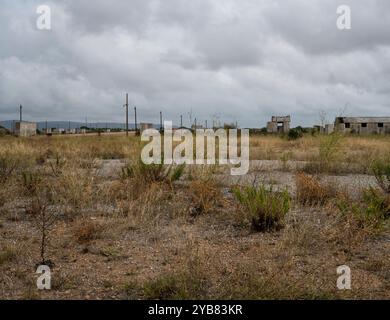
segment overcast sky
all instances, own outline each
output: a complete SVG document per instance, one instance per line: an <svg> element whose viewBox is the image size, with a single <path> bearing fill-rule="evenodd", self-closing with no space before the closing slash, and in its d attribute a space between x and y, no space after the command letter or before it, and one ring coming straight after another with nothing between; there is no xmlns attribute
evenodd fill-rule
<svg viewBox="0 0 390 320"><path fill-rule="evenodd" d="M65 0L61 1L17 0L1 0L0 8L0 120L17 119L19 103L24 105L26 120L63 120L84 121L86 116L91 121L123 121L124 92L129 92L131 104L138 107L140 121L159 122L159 111L163 110L165 119L178 122L182 113L185 122L189 122L189 111L201 121L217 118L227 122L238 121L242 126L263 127L271 115L292 115L294 125L312 125L319 122L319 110L325 110L329 121L341 113L352 116L365 115L390 116L390 0L125 0ZM52 12L52 29L47 32L36 28L36 7L42 4L50 5ZM337 7L343 4L350 5L352 12L352 30L337 30Z"/></svg>

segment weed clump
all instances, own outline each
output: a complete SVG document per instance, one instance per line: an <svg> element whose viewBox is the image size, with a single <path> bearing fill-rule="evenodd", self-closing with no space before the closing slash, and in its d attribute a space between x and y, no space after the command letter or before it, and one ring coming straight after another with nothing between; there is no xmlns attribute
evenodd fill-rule
<svg viewBox="0 0 390 320"><path fill-rule="evenodd" d="M173 271L165 273L154 279L147 281L143 286L143 293L146 299L175 300L175 299L184 300L206 299L210 283L209 276L209 268L206 262L205 257L201 256L201 252L198 244L196 243L189 242L186 247L186 255L185 253L186 262L181 270Z"/></svg>
<svg viewBox="0 0 390 320"><path fill-rule="evenodd" d="M324 184L319 181L315 178L305 174L306 173L298 173L296 176L296 193L297 202L305 206L308 205L324 205L328 201L335 198L339 192L330 184Z"/></svg>
<svg viewBox="0 0 390 320"><path fill-rule="evenodd" d="M101 236L103 230L102 225L94 221L85 219L80 221L73 227L73 233L74 237L78 243L83 244L85 244L97 239Z"/></svg>
<svg viewBox="0 0 390 320"><path fill-rule="evenodd" d="M320 139L321 139L320 144L318 150L318 155L311 161L305 166L304 171L308 173L316 174L321 173L328 173L333 172L335 173L340 172L344 169L342 165L336 158L341 144L342 136L338 134L333 134L331 135L321 136Z"/></svg>
<svg viewBox="0 0 390 320"><path fill-rule="evenodd" d="M7 155L4 155L0 156L0 183L5 183L10 177L12 173L13 173L17 166L17 164L16 162L11 160L10 157L6 156Z"/></svg>
<svg viewBox="0 0 390 320"><path fill-rule="evenodd" d="M190 185L191 197L193 206L191 210L191 216L197 216L203 214L207 214L211 212L216 206L221 196L220 190L214 181L210 178L206 179L197 179L192 181Z"/></svg>
<svg viewBox="0 0 390 320"><path fill-rule="evenodd" d="M297 129L293 129L295 128L291 129L290 129L287 135L289 141L290 140L296 140L303 137L303 134L301 130Z"/></svg>
<svg viewBox="0 0 390 320"><path fill-rule="evenodd" d="M367 229L380 229L390 217L390 163L378 160L372 164L372 170L377 182L377 188L371 187L363 191L360 201L341 201L337 204L340 210L344 215L347 215L355 220L359 228Z"/></svg>
<svg viewBox="0 0 390 320"><path fill-rule="evenodd" d="M137 179L141 182L148 184L158 182L165 182L172 183L180 179L183 174L185 169L185 165L173 166L165 166L162 164L145 164L141 161L139 161L135 164L131 164L122 168L121 179Z"/></svg>
<svg viewBox="0 0 390 320"><path fill-rule="evenodd" d="M13 247L9 246L6 246L1 249L0 250L0 266L1 266L9 262L13 261L17 258L18 254L17 250Z"/></svg>
<svg viewBox="0 0 390 320"><path fill-rule="evenodd" d="M378 185L384 193L390 196L390 162L386 162L378 160L373 163L372 168L373 173L376 179Z"/></svg>
<svg viewBox="0 0 390 320"><path fill-rule="evenodd" d="M371 187L371 188L364 190L360 201L351 201L348 199L340 200L337 205L341 213L346 217L353 220L359 229L373 230L380 229L390 217L390 205L389 198L383 194L380 190Z"/></svg>
<svg viewBox="0 0 390 320"><path fill-rule="evenodd" d="M40 183L42 182L42 178L40 174L38 172L24 171L21 175L21 184L23 187L24 193L27 195L35 195L37 192L39 188Z"/></svg>
<svg viewBox="0 0 390 320"><path fill-rule="evenodd" d="M193 275L187 272L181 272L163 275L156 279L149 281L145 283L143 289L146 299L153 300L174 300L197 299L201 298L204 294L204 279Z"/></svg>
<svg viewBox="0 0 390 320"><path fill-rule="evenodd" d="M290 209L290 197L288 191L278 192L274 192L272 188L268 190L266 187L261 185L260 187L249 186L241 188L234 188L233 191L237 199L243 207L243 211L251 221L252 227L255 231L264 232L268 232L281 229L284 225L284 219Z"/></svg>

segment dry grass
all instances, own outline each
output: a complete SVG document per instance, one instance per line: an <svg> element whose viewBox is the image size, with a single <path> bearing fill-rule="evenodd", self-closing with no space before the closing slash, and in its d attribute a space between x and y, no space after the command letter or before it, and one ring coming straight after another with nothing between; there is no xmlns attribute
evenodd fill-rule
<svg viewBox="0 0 390 320"><path fill-rule="evenodd" d="M5 246L0 249L0 266L11 262L16 260L17 256L18 256L18 252L15 248L14 246Z"/></svg>
<svg viewBox="0 0 390 320"><path fill-rule="evenodd" d="M339 192L337 188L334 184L328 183L321 183L320 177L313 177L301 172L296 174L296 197L299 204L306 205L323 205L330 201L333 201L338 198Z"/></svg>
<svg viewBox="0 0 390 320"><path fill-rule="evenodd" d="M359 194L352 199L343 185L332 185L326 182L330 173L370 172L372 163L389 155L390 141L388 137L355 137L333 138L308 136L292 141L276 137L264 136L251 138L251 159L281 160L282 166L263 169L279 173L274 191L287 189L296 196L281 220L284 228L269 228L267 233L254 233L240 222L248 210L239 206L230 188L237 183L224 174L224 168L216 166L177 168L141 166L138 162L141 145L136 137L37 137L29 139L0 138L0 177L3 181L0 190L0 271L4 279L0 282L0 297L8 299L75 299L94 298L117 299L129 298L138 299L201 299L229 298L243 299L390 298L388 283L390 266L388 242L388 219L381 219L381 227L374 233L361 225L369 222L373 208L386 213L378 197L365 198ZM40 260L41 237L36 224L40 211L33 199L39 199L47 211L56 217L50 229L50 246L47 251L48 258L55 263L53 290L46 292L35 291L34 267ZM353 292L341 292L335 289L336 267L346 263L353 269ZM294 161L305 161L304 168L313 168L314 175L295 172ZM239 183L243 187L250 186L254 179L250 176ZM343 199L349 205L339 205ZM248 204L255 200L250 195Z"/></svg>
<svg viewBox="0 0 390 320"><path fill-rule="evenodd" d="M257 136L251 137L251 149L250 156L252 160L282 160L302 161L307 162L304 168L306 172L311 174L326 173L342 174L349 173L369 173L372 163L377 159L386 159L390 154L390 139L386 136L342 136L336 135L315 137L306 135L302 138L297 140L291 141L278 137L262 136Z"/></svg>
<svg viewBox="0 0 390 320"><path fill-rule="evenodd" d="M217 206L219 201L221 201L221 190L213 179L209 177L210 178L202 178L191 181L189 188L191 194L192 202L191 215L196 216L203 214L213 213L212 212Z"/></svg>
<svg viewBox="0 0 390 320"><path fill-rule="evenodd" d="M78 221L73 225L72 230L73 235L76 241L80 244L85 244L97 239L102 236L103 227L101 224L95 221L91 220L84 219L79 221Z"/></svg>

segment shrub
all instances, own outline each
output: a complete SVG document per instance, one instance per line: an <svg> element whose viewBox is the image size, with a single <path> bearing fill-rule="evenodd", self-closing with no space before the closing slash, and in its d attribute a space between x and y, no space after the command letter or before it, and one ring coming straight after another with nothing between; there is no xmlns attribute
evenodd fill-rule
<svg viewBox="0 0 390 320"><path fill-rule="evenodd" d="M74 214L80 213L83 209L92 207L96 204L95 199L100 196L97 186L97 181L96 174L93 170L81 169L76 164L65 168L57 179L53 179L49 185L48 183L48 191L47 198L52 204L64 206Z"/></svg>
<svg viewBox="0 0 390 320"><path fill-rule="evenodd" d="M135 173L134 166L128 165L126 166L124 166L121 170L121 178L124 180L135 177Z"/></svg>
<svg viewBox="0 0 390 320"><path fill-rule="evenodd" d="M327 185L322 184L315 178L310 176L303 173L298 173L296 176L296 195L298 203L305 205L323 205L329 200L337 196L338 193L333 186L329 184Z"/></svg>
<svg viewBox="0 0 390 320"><path fill-rule="evenodd" d="M359 228L368 228L366 227L376 228L380 227L386 220L390 218L390 204L389 197L383 194L379 189L370 188L363 191L362 200L353 202L348 199L339 201L337 205L342 214L346 216L355 220Z"/></svg>
<svg viewBox="0 0 390 320"><path fill-rule="evenodd" d="M132 300L136 300L140 298L141 295L142 297L143 288L138 283L134 281L130 281L130 282L125 283L123 287L126 298L127 299ZM112 285L107 279L104 284L104 286L107 286L112 287Z"/></svg>
<svg viewBox="0 0 390 320"><path fill-rule="evenodd" d="M134 178L138 179L142 182L148 183L161 182L167 182L171 183L180 179L183 174L185 169L185 165L173 166L174 165L167 166L160 164L149 164L151 165L144 164L141 160L135 164L131 164L123 168L122 167L121 179Z"/></svg>
<svg viewBox="0 0 390 320"><path fill-rule="evenodd" d="M321 137L321 142L319 148L319 160L321 164L325 169L334 158L339 148L341 140L341 136L337 134L331 134L333 135L329 135Z"/></svg>
<svg viewBox="0 0 390 320"><path fill-rule="evenodd" d="M24 171L23 173L22 171L22 185L24 189L26 195L33 195L38 191L39 185L42 179L40 174L35 172Z"/></svg>
<svg viewBox="0 0 390 320"><path fill-rule="evenodd" d="M256 187L250 186L242 188L234 188L233 191L236 197L241 204L252 223L252 228L257 231L266 232L277 230L283 227L284 223L284 219L290 208L290 197L287 191L279 192L273 192L272 187L269 191L263 186Z"/></svg>
<svg viewBox="0 0 390 320"><path fill-rule="evenodd" d="M167 171L163 164L149 164L151 165L144 164L141 160L138 165L138 174L147 182L160 182L164 181L169 178L168 177L170 172L171 167L169 167Z"/></svg>
<svg viewBox="0 0 390 320"><path fill-rule="evenodd" d="M88 243L99 238L101 236L102 232L103 229L101 225L94 221L85 219L78 222L73 228L73 233L75 238L77 242L81 244Z"/></svg>
<svg viewBox="0 0 390 320"><path fill-rule="evenodd" d="M5 155L1 155L0 158L0 183L5 183L9 178L15 169L16 169L17 163L16 161L12 161L9 156Z"/></svg>
<svg viewBox="0 0 390 320"><path fill-rule="evenodd" d="M290 129L288 133L288 139L291 140L296 140L302 137L303 137L303 132L298 129Z"/></svg>
<svg viewBox="0 0 390 320"><path fill-rule="evenodd" d="M144 284L144 294L146 299L153 300L168 300L193 299L198 296L198 292L201 290L202 286L200 279L193 278L189 274L185 273L178 273L176 274L169 274L161 276L154 280L149 281Z"/></svg>
<svg viewBox="0 0 390 320"><path fill-rule="evenodd" d="M220 192L217 186L214 181L210 178L206 179L198 179L191 182L190 188L193 207L191 213L192 216L197 216L201 214L206 214L212 211L216 205L220 197Z"/></svg>
<svg viewBox="0 0 390 320"><path fill-rule="evenodd" d="M51 160L50 165L50 167L54 176L57 177L61 176L61 175L66 163L66 160L64 159L57 153L56 155L55 153L55 159L54 164ZM50 154L49 151L48 154ZM49 158L49 155L48 156Z"/></svg>
<svg viewBox="0 0 390 320"><path fill-rule="evenodd" d="M390 162L386 162L378 160L373 163L372 170L376 179L378 185L382 190L386 194L390 195Z"/></svg>
<svg viewBox="0 0 390 320"><path fill-rule="evenodd" d="M329 135L325 135L320 137L320 143L318 151L318 156L316 157L310 162L305 166L304 171L308 173L319 173L340 172L343 168L342 164L336 160L336 156L340 146L342 136L338 134L333 134Z"/></svg>
<svg viewBox="0 0 390 320"><path fill-rule="evenodd" d="M48 210L47 198L42 198L38 195L35 195L33 200L30 202L29 206L25 208L27 214L31 215L34 219L35 224L37 229L39 233L40 241L40 263L44 264L51 263L50 260L46 260L47 247L48 249L52 229L58 218L58 216L56 212L52 210Z"/></svg>
<svg viewBox="0 0 390 320"><path fill-rule="evenodd" d="M378 188L376 189L372 187L363 191L360 201L351 201L347 200L339 201L338 206L343 215L353 219L357 224L358 227L363 229L370 228L378 229L390 218L390 163L385 161L377 160L372 164L372 170L375 176L377 182Z"/></svg>
<svg viewBox="0 0 390 320"><path fill-rule="evenodd" d="M184 172L185 168L185 163L174 168L170 178L170 181L173 182L179 180L182 176Z"/></svg>

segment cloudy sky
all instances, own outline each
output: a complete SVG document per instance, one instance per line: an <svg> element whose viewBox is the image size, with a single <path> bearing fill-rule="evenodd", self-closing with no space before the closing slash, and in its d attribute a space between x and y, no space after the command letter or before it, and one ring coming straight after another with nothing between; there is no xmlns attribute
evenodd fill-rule
<svg viewBox="0 0 390 320"><path fill-rule="evenodd" d="M126 0L68 0L43 2L39 0L1 0L0 12L0 121L18 118L18 105L23 103L26 120L63 120L84 121L86 116L91 121L123 121L124 92L129 92L132 105L138 105L140 121L159 122L159 110L164 111L164 118L178 122L182 113L185 122L189 122L189 112L201 121L217 118L225 122L238 121L242 126L263 127L271 115L293 115L293 125L312 125L319 122L319 112L324 109L329 120L340 114L351 115L390 115L390 1L386 0ZM52 29L47 31L38 30L36 7L42 4L50 5L52 13ZM352 30L337 30L337 7L343 4L350 5L352 12Z"/></svg>

